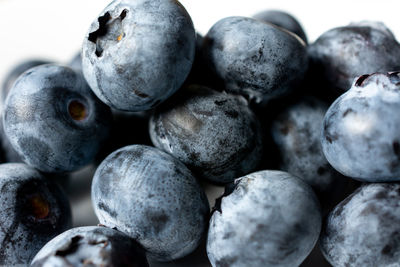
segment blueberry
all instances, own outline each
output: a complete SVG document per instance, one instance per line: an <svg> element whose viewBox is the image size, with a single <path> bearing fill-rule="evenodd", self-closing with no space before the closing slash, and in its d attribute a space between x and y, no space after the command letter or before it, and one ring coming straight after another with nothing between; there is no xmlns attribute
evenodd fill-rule
<svg viewBox="0 0 400 267"><path fill-rule="evenodd" d="M38 59L29 59L31 60L26 60L16 65L7 75L3 83L1 93L1 101L4 103L7 96L14 83L21 74L33 67L41 65L50 63L50 61Z"/></svg>
<svg viewBox="0 0 400 267"><path fill-rule="evenodd" d="M59 65L48 64L35 67L24 73L13 86L6 100L3 118L3 125L5 133L14 148L27 163L44 172L58 172L71 171L90 163L98 151L102 141L107 138L111 119L111 113L108 107L99 101L87 85L83 77L69 68Z"/></svg>
<svg viewBox="0 0 400 267"><path fill-rule="evenodd" d="M252 266L256 267L275 266L298 266L312 250L318 238L321 225L321 217L318 200L310 187L299 179L287 173L279 171L260 171L238 179L232 193L222 198L220 208L216 210L211 217L208 235L207 248L208 257L213 266Z"/></svg>
<svg viewBox="0 0 400 267"><path fill-rule="evenodd" d="M245 99L241 97L218 92L202 86L192 85L185 89L179 98L159 108L150 119L150 136L155 146L171 154L183 162L201 177L219 183L225 183L233 181L237 177L249 173L257 167L262 155L262 139L261 128L256 117L250 109Z"/></svg>
<svg viewBox="0 0 400 267"><path fill-rule="evenodd" d="M51 62L46 60L36 59L29 59L31 60L26 60L18 64L9 72L4 81L1 93L1 100L4 105L4 103L6 98L10 90L15 82L21 74L33 67L45 64L49 64ZM12 146L9 141L4 132L2 121L0 119L0 130L1 146L3 151L4 157L4 162L24 162Z"/></svg>
<svg viewBox="0 0 400 267"><path fill-rule="evenodd" d="M278 10L265 10L254 15L253 18L265 22L270 23L283 28L297 35L306 43L307 43L307 38L305 33L301 25L300 24L293 16L286 12Z"/></svg>
<svg viewBox="0 0 400 267"><path fill-rule="evenodd" d="M168 0L115 0L105 8L99 17L91 26L83 44L82 56L83 72L91 88L100 99L108 105L117 109L129 111L139 111L151 109L165 100L180 88L189 73L193 62L195 50L195 32L190 16L178 1Z"/></svg>
<svg viewBox="0 0 400 267"><path fill-rule="evenodd" d="M370 22L361 22L361 23L335 28L328 31L321 35L314 43L309 46L309 52L312 68L316 70L315 77L322 76L324 83L324 88L331 87L335 90L341 92L347 91L356 77L368 73L395 71L400 69L400 63L398 59L400 56L400 46L390 31L382 24Z"/></svg>
<svg viewBox="0 0 400 267"><path fill-rule="evenodd" d="M135 239L146 249L150 257L159 261L168 261L182 257L193 251L198 245L206 227L209 213L209 205L205 193L185 165L168 154L152 147L140 145L133 145L119 149L108 156L97 169L93 179L92 188L92 200L95 211L100 223L108 227L117 229Z"/></svg>
<svg viewBox="0 0 400 267"><path fill-rule="evenodd" d="M396 73L364 75L355 80L351 89L340 97L331 105L324 118L323 131L321 138L323 151L330 164L337 170L343 174L361 181L375 182L390 181L398 181L400 176L400 117L392 115L400 112L400 73Z"/></svg>
<svg viewBox="0 0 400 267"><path fill-rule="evenodd" d="M43 245L55 236L71 227L71 212L67 197L54 183L45 179L39 172L25 164L19 163L0 164L0 186L1 190L0 199L0 238L1 242L0 251L0 265L5 266L14 266L18 264L24 265L29 263L30 261Z"/></svg>
<svg viewBox="0 0 400 267"><path fill-rule="evenodd" d="M400 184L380 183L382 184L366 184L361 187L339 204L329 215L323 227L320 243L321 249L327 260L334 266L399 266L400 258L400 209L398 204L400 200Z"/></svg>
<svg viewBox="0 0 400 267"><path fill-rule="evenodd" d="M71 229L59 235L47 243L38 253L32 261L31 267L50 266L103 266L126 267L149 267L144 251L135 241L124 234L115 230L104 227L86 226Z"/></svg>
<svg viewBox="0 0 400 267"><path fill-rule="evenodd" d="M244 95L258 103L286 93L292 89L302 80L308 65L308 58L305 44L297 36L272 25L254 19L243 17L228 17L217 22L210 30L205 37L203 44L202 51L204 59L217 76L224 81L226 89L230 92Z"/></svg>
<svg viewBox="0 0 400 267"><path fill-rule="evenodd" d="M328 108L324 102L310 97L304 97L297 100L291 105L283 110L273 121L271 129L272 135L274 140L278 146L282 158L281 169L299 177L313 188L319 197L323 205L328 207L338 201L347 184L348 179L336 171L327 161L323 153L320 141L321 137L321 132L324 116Z"/></svg>

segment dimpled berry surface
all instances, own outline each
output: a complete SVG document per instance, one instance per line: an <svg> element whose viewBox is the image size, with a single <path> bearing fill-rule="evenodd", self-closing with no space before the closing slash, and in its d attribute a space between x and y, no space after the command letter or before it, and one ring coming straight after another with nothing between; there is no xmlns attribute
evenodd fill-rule
<svg viewBox="0 0 400 267"><path fill-rule="evenodd" d="M312 250L318 238L321 225L321 217L318 200L310 187L299 179L287 173L279 171L261 171L250 174L239 179L232 193L222 198L220 210L214 212L210 221L207 245L207 254L213 266L228 266L232 267L243 266L252 266L256 267L267 266L298 266Z"/></svg>
<svg viewBox="0 0 400 267"><path fill-rule="evenodd" d="M233 181L235 178L253 171L260 161L262 153L261 128L254 114L250 109L244 98L218 92L205 87L197 86L190 86L178 100L156 111L150 122L150 135L154 145L176 157L195 171L201 177L215 182L224 183Z"/></svg>
<svg viewBox="0 0 400 267"><path fill-rule="evenodd" d="M216 74L220 78L224 81L226 89L231 92L247 96L256 102L260 102L286 93L302 80L308 65L308 61L306 49L304 44L299 37L272 25L254 19L243 17L228 17L217 22L208 32L203 42L203 54L207 63Z"/></svg>
<svg viewBox="0 0 400 267"><path fill-rule="evenodd" d="M100 99L108 105L117 109L129 111L136 111L147 110L154 107L165 100L181 86L189 73L194 59L195 47L195 32L190 16L178 1L170 0L117 0L108 5L92 24L84 41L82 53L83 72L91 88Z"/></svg>
<svg viewBox="0 0 400 267"><path fill-rule="evenodd" d="M371 266L400 266L400 209L399 205L400 197L400 184L382 183L380 184L367 184L361 187L339 204L329 215L323 227L320 244L323 253L327 260L334 266L363 266L367 267Z"/></svg>
<svg viewBox="0 0 400 267"><path fill-rule="evenodd" d="M400 112L400 78L399 73L379 74L364 75L354 81L352 88L333 103L325 115L321 140L324 154L332 166L344 175L363 181L373 182L392 181L398 181L400 176L400 117L395 115Z"/></svg>
<svg viewBox="0 0 400 267"><path fill-rule="evenodd" d="M205 193L185 165L168 154L155 148L141 145L135 145L122 148L114 152L105 159L98 168L95 174L92 186L92 200L96 214L102 224L121 231L136 239L148 252L149 257L162 261L167 261L182 257L192 251L197 247L206 227L209 213L209 205Z"/></svg>

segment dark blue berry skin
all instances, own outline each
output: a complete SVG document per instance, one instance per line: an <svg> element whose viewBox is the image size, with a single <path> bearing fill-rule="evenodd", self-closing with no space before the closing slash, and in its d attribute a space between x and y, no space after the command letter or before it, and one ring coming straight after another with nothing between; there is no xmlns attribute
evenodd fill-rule
<svg viewBox="0 0 400 267"><path fill-rule="evenodd" d="M71 213L69 203L65 194L52 182L45 179L39 172L25 164L19 163L9 163L0 165L0 234L0 265L4 266L27 265L44 244L57 235L71 227Z"/></svg>
<svg viewBox="0 0 400 267"><path fill-rule="evenodd" d="M81 75L75 72L71 68L58 65L48 64L33 68L23 74L17 81L7 97L3 117L3 125L5 133L14 148L25 162L44 172L59 172L72 171L84 166L93 160L103 141L108 137L111 120L111 113L109 108L96 98Z"/></svg>
<svg viewBox="0 0 400 267"><path fill-rule="evenodd" d="M219 205L212 215L208 232L207 253L212 266L226 266L233 267L250 266L255 267L278 266L299 266L311 251L318 239L321 225L321 217L318 201L311 187L296 177L282 171L259 171L237 179L231 193L223 197Z"/></svg>
<svg viewBox="0 0 400 267"><path fill-rule="evenodd" d="M399 181L400 173L400 117L394 115L400 113L400 73L396 73L364 75L355 80L351 89L341 96L331 105L324 118L323 129L321 140L324 154L331 165L337 170L343 174L361 181L370 182Z"/></svg>
<svg viewBox="0 0 400 267"><path fill-rule="evenodd" d="M150 120L150 136L155 146L169 153L183 162L200 177L218 183L226 183L231 182L238 177L254 171L261 159L263 149L261 127L256 117L249 107L247 102L243 97L231 95L224 92L218 92L203 86L193 85L183 89L181 95L157 109Z"/></svg>
<svg viewBox="0 0 400 267"><path fill-rule="evenodd" d="M22 73L28 70L33 67L45 64L51 63L50 61L37 59L30 59L32 60L27 60L16 65L7 75L3 83L1 93L1 101L4 103L7 96L14 83Z"/></svg>
<svg viewBox="0 0 400 267"><path fill-rule="evenodd" d="M342 93L348 90L351 86L354 79L360 75L377 72L383 72L396 71L400 69L400 46L390 31L383 24L370 22L371 23L362 22L355 24L351 24L347 26L332 29L322 34L314 43L309 46L309 53L311 65L311 69L315 71L313 77L322 78L319 84L323 83L324 85L320 90L324 88L329 88Z"/></svg>
<svg viewBox="0 0 400 267"><path fill-rule="evenodd" d="M286 12L278 10L265 10L254 15L253 18L265 22L270 23L283 28L297 35L306 43L307 43L307 38L305 33L301 25L300 24L293 16Z"/></svg>
<svg viewBox="0 0 400 267"><path fill-rule="evenodd" d="M152 147L140 145L133 145L119 149L108 156L97 169L92 184L92 200L95 211L100 223L108 227L117 229L138 241L147 251L149 257L158 261L169 261L185 256L194 250L199 244L207 225L209 213L209 205L205 193L185 165L165 152Z"/></svg>
<svg viewBox="0 0 400 267"><path fill-rule="evenodd" d="M228 17L217 22L210 30L205 37L203 44L202 51L205 62L209 65L212 70L224 83L226 90L230 92L243 95L257 103L279 96L288 92L294 88L303 78L308 66L308 58L305 45L300 38L271 24L264 23L254 19L243 17Z"/></svg>
<svg viewBox="0 0 400 267"><path fill-rule="evenodd" d="M358 189L338 205L328 216L322 230L320 242L321 249L326 259L334 266L342 267L347 266L363 266L367 267L378 266L399 266L400 258L400 185L396 183L378 183L376 184L365 184Z"/></svg>
<svg viewBox="0 0 400 267"><path fill-rule="evenodd" d="M321 130L325 114L328 109L328 105L318 99L310 97L304 97L297 100L278 114L273 120L271 130L273 139L277 145L281 156L281 161L280 168L300 178L312 187L317 194L324 208L328 208L339 202L347 185L348 179L336 171L327 161L323 153L321 143Z"/></svg>
<svg viewBox="0 0 400 267"><path fill-rule="evenodd" d="M149 266L143 249L132 239L120 232L106 227L87 226L74 228L62 233L47 243L38 253L32 261L31 267L52 266L83 266L99 266L128 267L147 267Z"/></svg>
<svg viewBox="0 0 400 267"><path fill-rule="evenodd" d="M128 111L141 111L151 109L165 100L180 88L190 71L194 59L196 38L193 24L189 15L182 5L176 0L116 0L106 7L98 18L93 22L83 43L82 60L84 74L91 88L100 99L108 105L116 109Z"/></svg>

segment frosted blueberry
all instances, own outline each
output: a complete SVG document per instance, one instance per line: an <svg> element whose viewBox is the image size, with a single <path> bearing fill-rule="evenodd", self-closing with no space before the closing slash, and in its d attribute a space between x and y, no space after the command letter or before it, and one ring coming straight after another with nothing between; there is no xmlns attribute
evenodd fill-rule
<svg viewBox="0 0 400 267"><path fill-rule="evenodd" d="M340 92L347 91L351 86L354 79L359 76L367 73L397 71L400 67L400 45L396 40L391 32L382 23L366 22L361 22L345 26L332 29L321 35L314 43L309 46L309 52L312 69L316 71L315 76L321 76L325 87L331 87Z"/></svg>
<svg viewBox="0 0 400 267"><path fill-rule="evenodd" d="M370 75L364 75L355 80L351 89L336 100L331 106L325 115L321 139L323 151L330 164L337 170L343 174L361 181L373 182L396 181L400 180L400 117L395 114L400 114L400 72L385 74L378 73Z"/></svg>
<svg viewBox="0 0 400 267"><path fill-rule="evenodd" d="M32 261L31 267L60 266L102 266L125 267L149 267L144 251L134 240L122 233L112 229L104 227L86 226L71 229L59 235L47 243L38 253Z"/></svg>
<svg viewBox="0 0 400 267"><path fill-rule="evenodd" d="M307 183L314 189L321 201L323 206L329 206L340 200L348 179L336 171L328 162L323 154L320 139L323 120L328 107L325 103L315 98L308 97L299 99L282 111L273 121L271 129L273 138L277 145L281 156L281 169L295 175Z"/></svg>
<svg viewBox="0 0 400 267"><path fill-rule="evenodd" d="M0 164L0 187L1 191L0 198L0 266L6 266L27 265L41 248L45 244L54 237L71 227L71 212L67 196L60 189L56 184L48 180L36 170L25 164L19 163Z"/></svg>
<svg viewBox="0 0 400 267"><path fill-rule="evenodd" d="M284 94L291 90L303 79L308 67L308 58L306 48L304 43L298 36L280 28L251 18L241 17L229 17L221 20L214 24L205 37L203 43L202 51L204 59L215 74L223 81L227 91L247 96L256 103L262 102Z"/></svg>
<svg viewBox="0 0 400 267"><path fill-rule="evenodd" d="M207 245L207 253L212 266L228 266L232 267L245 266L261 267L270 266L298 266L310 253L318 239L321 225L321 217L318 200L310 187L299 179L287 173L279 171L259 171L238 179L232 193L222 198L220 208L213 213L210 222Z"/></svg>
<svg viewBox="0 0 400 267"><path fill-rule="evenodd" d="M170 155L158 149L142 145L132 145L120 149L112 153L100 164L94 176L92 186L92 200L95 212L101 224L118 230L137 240L148 253L151 258L160 261L168 261L182 257L193 251L199 244L207 225L209 213L209 205L205 193L185 165Z"/></svg>
<svg viewBox="0 0 400 267"><path fill-rule="evenodd" d="M195 32L190 16L181 4L174 0L115 0L109 4L92 24L84 40L82 50L82 66L84 75L92 89L99 98L108 105L116 109L128 111L139 111L151 109L165 100L180 88L190 71L194 59L195 47Z"/></svg>
<svg viewBox="0 0 400 267"><path fill-rule="evenodd" d="M235 178L251 172L257 167L262 155L262 140L261 127L256 117L249 107L246 100L240 96L235 96L215 91L206 87L193 85L186 88L177 98L156 110L150 121L150 136L155 146L173 155L184 163L200 177L219 183L232 182Z"/></svg>
<svg viewBox="0 0 400 267"><path fill-rule="evenodd" d="M399 266L400 258L400 184L381 183L379 184L366 184L361 187L343 201L330 213L322 230L320 242L321 249L326 259L334 266L340 267L349 266L363 266L367 267L378 266Z"/></svg>

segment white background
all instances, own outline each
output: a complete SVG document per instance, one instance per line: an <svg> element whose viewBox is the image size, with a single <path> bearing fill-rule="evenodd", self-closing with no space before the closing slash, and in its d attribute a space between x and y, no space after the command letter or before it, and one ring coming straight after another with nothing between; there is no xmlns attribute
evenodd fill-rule
<svg viewBox="0 0 400 267"><path fill-rule="evenodd" d="M110 1L108 0L0 0L0 83L11 66L27 58L43 58L61 62L68 62L80 49L81 43L90 24ZM194 22L196 29L204 35L212 25L221 18L235 15L250 16L259 11L266 9L280 9L290 12L301 22L311 42L325 31L337 26L345 25L351 22L363 20L377 20L382 21L394 32L396 36L400 36L400 21L399 17L400 1L391 0L371 1L345 1L341 0L331 1L253 0L181 0L182 4L186 7Z"/></svg>

